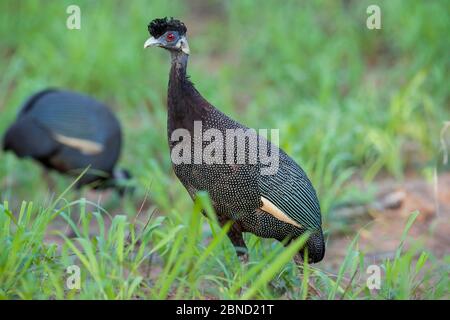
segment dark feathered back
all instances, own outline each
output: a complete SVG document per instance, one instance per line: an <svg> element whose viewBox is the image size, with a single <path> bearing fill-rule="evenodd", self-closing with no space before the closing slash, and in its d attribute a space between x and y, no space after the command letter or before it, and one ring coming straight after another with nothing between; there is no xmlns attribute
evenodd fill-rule
<svg viewBox="0 0 450 320"><path fill-rule="evenodd" d="M65 173L73 173L77 175L85 168L90 166L91 170L80 180L80 184L86 184L97 180L114 178L113 171L120 154L121 144L121 132L120 123L107 106L88 96L74 92L54 89L47 89L29 97L20 110L16 120L7 131L4 137L3 144L3 149L13 151L18 157L32 157L47 167Z"/></svg>
<svg viewBox="0 0 450 320"><path fill-rule="evenodd" d="M169 31L176 31L181 35L182 35L186 34L187 30L187 29L183 22L180 21L173 18L169 18L165 17L166 18L161 18L155 19L150 22L148 26L148 30L151 36L158 38L166 32Z"/></svg>
<svg viewBox="0 0 450 320"><path fill-rule="evenodd" d="M25 116L31 116L41 125L47 128L53 133L75 138L88 140L93 142L104 143L109 139L111 132L120 131L120 126L117 120L108 107L91 97L74 92L59 90L46 90L43 94L38 93L36 98L32 99L33 104L25 104L19 115L19 119Z"/></svg>

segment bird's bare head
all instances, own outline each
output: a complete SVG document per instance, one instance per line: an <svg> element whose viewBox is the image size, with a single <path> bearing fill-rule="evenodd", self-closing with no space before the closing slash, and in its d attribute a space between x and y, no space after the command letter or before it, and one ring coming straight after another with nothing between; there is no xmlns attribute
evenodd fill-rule
<svg viewBox="0 0 450 320"><path fill-rule="evenodd" d="M187 54L190 53L188 44L186 36L187 29L183 22L180 21L173 18L166 18L155 19L150 22L148 26L148 30L151 36L144 44L144 48L153 47L161 47L171 51L181 51Z"/></svg>

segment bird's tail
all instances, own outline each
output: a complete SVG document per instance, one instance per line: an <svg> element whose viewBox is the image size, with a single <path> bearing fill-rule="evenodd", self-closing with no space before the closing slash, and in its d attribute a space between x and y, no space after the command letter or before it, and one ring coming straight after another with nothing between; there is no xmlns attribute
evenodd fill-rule
<svg viewBox="0 0 450 320"><path fill-rule="evenodd" d="M325 252L325 243L323 234L322 230L319 230L314 233L313 232L307 241L306 246L308 250L308 259L310 263L315 263L319 262L324 258ZM303 259L304 257L304 251L303 249L300 253L302 257Z"/></svg>

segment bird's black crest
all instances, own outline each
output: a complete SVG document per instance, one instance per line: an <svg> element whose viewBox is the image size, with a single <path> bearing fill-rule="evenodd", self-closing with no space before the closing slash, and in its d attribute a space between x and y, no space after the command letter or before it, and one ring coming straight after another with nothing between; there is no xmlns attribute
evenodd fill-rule
<svg viewBox="0 0 450 320"><path fill-rule="evenodd" d="M155 19L149 23L148 28L150 35L156 38L158 38L166 32L170 30L171 31L176 31L181 35L182 35L186 34L187 30L187 29L183 22L180 21L173 18L169 18L165 17L166 18Z"/></svg>

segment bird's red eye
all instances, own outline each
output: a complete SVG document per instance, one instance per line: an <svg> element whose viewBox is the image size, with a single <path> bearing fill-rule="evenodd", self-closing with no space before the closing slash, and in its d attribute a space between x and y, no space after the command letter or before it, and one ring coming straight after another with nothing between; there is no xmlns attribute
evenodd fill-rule
<svg viewBox="0 0 450 320"><path fill-rule="evenodd" d="M172 33L168 33L166 36L166 40L169 42L171 42L175 39L175 35Z"/></svg>

